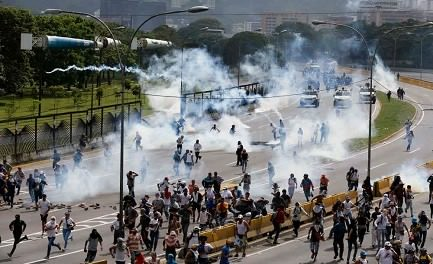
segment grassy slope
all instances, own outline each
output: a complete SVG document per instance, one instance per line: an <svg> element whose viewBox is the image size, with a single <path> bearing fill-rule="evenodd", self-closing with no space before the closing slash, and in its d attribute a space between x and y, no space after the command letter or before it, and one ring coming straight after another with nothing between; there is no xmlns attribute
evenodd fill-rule
<svg viewBox="0 0 433 264"><path fill-rule="evenodd" d="M381 110L378 116L374 121L374 127L372 140L372 144L380 142L400 130L404 126L404 122L408 119L412 119L416 112L416 108L412 105L406 101L402 101L392 98L389 103L385 94L381 92L377 92L378 99L381 104ZM368 138L357 138L349 141L349 148L351 151L355 151L363 149L368 146Z"/></svg>

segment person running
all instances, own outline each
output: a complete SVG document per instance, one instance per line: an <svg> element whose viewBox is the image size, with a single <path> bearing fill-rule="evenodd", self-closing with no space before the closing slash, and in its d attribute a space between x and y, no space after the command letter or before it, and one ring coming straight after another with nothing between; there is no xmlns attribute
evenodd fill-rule
<svg viewBox="0 0 433 264"><path fill-rule="evenodd" d="M45 259L49 259L50 258L51 248L53 246L57 247L60 251L64 251L61 247L59 243L55 243L56 235L57 232L59 228L59 226L56 221L56 217L54 216L53 215L50 219L50 220L45 226L45 230L47 234L48 243L47 254L45 258Z"/></svg>
<svg viewBox="0 0 433 264"><path fill-rule="evenodd" d="M247 174L249 173L244 173L243 178L242 177L240 184L239 182L239 186L241 186L243 182L243 189L244 193L248 192L250 191L251 179L251 175Z"/></svg>
<svg viewBox="0 0 433 264"><path fill-rule="evenodd" d="M310 240L310 244L311 258L314 261L316 261L319 249L320 241L323 240L324 233L323 228L320 224L319 222L315 222L313 226L310 227L307 238L308 239Z"/></svg>
<svg viewBox="0 0 433 264"><path fill-rule="evenodd" d="M213 124L213 125L210 130L211 133L212 131L220 133L220 131L217 127L216 124Z"/></svg>
<svg viewBox="0 0 433 264"><path fill-rule="evenodd" d="M176 177L179 177L180 173L179 168L182 158L181 160L181 152L180 152L177 150L175 150L172 158L173 158L174 163L173 165L173 169Z"/></svg>
<svg viewBox="0 0 433 264"><path fill-rule="evenodd" d="M431 226L431 221L427 216L425 211L423 209L418 216L420 227L421 225L420 243L421 241L420 247L422 248L424 247L427 235L427 231Z"/></svg>
<svg viewBox="0 0 433 264"><path fill-rule="evenodd" d="M269 184L271 187L273 184L273 178L275 175L275 169L272 163L270 162L272 161L268 161L268 165L267 170L268 174Z"/></svg>
<svg viewBox="0 0 433 264"><path fill-rule="evenodd" d="M59 224L59 228L62 227L62 231L64 242L64 250L66 250L68 241L70 238L72 241L72 237L71 233L74 228L76 224L72 218L70 216L70 212L68 211L64 213L66 214L65 215L61 220Z"/></svg>
<svg viewBox="0 0 433 264"><path fill-rule="evenodd" d="M41 221L42 231L41 237L43 237L44 231L45 229L46 231L46 226L47 222L48 214L51 208L51 204L49 200L45 199L47 198L46 194L42 194L42 199L37 202L37 206L36 209L39 208L40 210L40 217Z"/></svg>
<svg viewBox="0 0 433 264"><path fill-rule="evenodd" d="M95 259L97 252L98 244L98 242L100 246L100 250L103 251L103 246L102 244L103 240L101 236L97 231L96 229L92 229L92 230L88 238L85 242L84 248L84 252L87 253L85 260L85 263L92 263Z"/></svg>
<svg viewBox="0 0 433 264"><path fill-rule="evenodd" d="M383 209L381 214L377 216L377 218L374 222L374 226L376 230L377 233L376 236L377 241L378 249L384 247L386 235L387 233L387 226L389 226L389 222L386 209Z"/></svg>
<svg viewBox="0 0 433 264"><path fill-rule="evenodd" d="M278 139L277 134L277 129L272 122L271 124L270 122L271 132L273 136L273 139L276 141Z"/></svg>
<svg viewBox="0 0 433 264"><path fill-rule="evenodd" d="M150 236L150 245L152 250L155 251L157 247L159 235L159 229L161 224L160 221L160 213L158 212L154 212L153 218L151 220L149 224Z"/></svg>
<svg viewBox="0 0 433 264"><path fill-rule="evenodd" d="M246 256L247 238L247 234L250 228L247 222L247 221L244 220L242 215L238 215L235 228L236 246L235 253L236 251L235 257L238 257L239 251L243 250L242 251L242 257Z"/></svg>
<svg viewBox="0 0 433 264"><path fill-rule="evenodd" d="M407 140L407 144L406 151L409 152L410 152L411 147L413 139L414 139L414 134L412 130L406 135L405 139Z"/></svg>
<svg viewBox="0 0 433 264"><path fill-rule="evenodd" d="M109 251L113 259L114 257L116 264L124 264L126 263L126 259L127 257L129 258L130 257L130 253L129 249L125 243L123 238L119 237L117 240L117 244L111 247L110 247Z"/></svg>
<svg viewBox="0 0 433 264"><path fill-rule="evenodd" d="M53 162L52 163L52 167L53 169L56 168L56 167L60 161L61 160L61 156L60 155L56 149L54 149L52 158Z"/></svg>
<svg viewBox="0 0 433 264"><path fill-rule="evenodd" d="M411 185L407 185L407 187L404 192L405 206L405 213L407 213L409 208L410 214L410 216L413 217L413 204L414 194L412 190ZM433 206L430 202L431 200L429 201L431 212L431 218L433 218Z"/></svg>
<svg viewBox="0 0 433 264"><path fill-rule="evenodd" d="M327 195L328 187L329 183L329 179L325 176L327 175L322 174L320 180L320 186L319 188L320 194Z"/></svg>
<svg viewBox="0 0 433 264"><path fill-rule="evenodd" d="M247 168L248 161L249 155L246 150L245 148L242 150L241 159L242 172L245 173Z"/></svg>
<svg viewBox="0 0 433 264"><path fill-rule="evenodd" d="M303 188L304 194L307 201L308 202L310 197L314 197L313 196L314 187L312 182L310 178L309 180L308 174L304 174L303 179L301 182L300 187Z"/></svg>
<svg viewBox="0 0 433 264"><path fill-rule="evenodd" d="M344 246L344 237L347 230L345 225L345 221L344 217L340 217L340 218L335 226L334 224L333 231L333 239L334 259L337 259L338 255L340 260L343 260Z"/></svg>
<svg viewBox="0 0 433 264"><path fill-rule="evenodd" d="M138 133L140 132L136 131L136 134L134 138L135 146L136 150L139 151L137 150L141 150L144 148L141 146L142 136Z"/></svg>
<svg viewBox="0 0 433 264"><path fill-rule="evenodd" d="M297 236L298 238L298 231L301 224L301 220L302 214L309 216L305 210L300 206L299 202L296 202L292 212L293 216L292 215L293 229L296 238Z"/></svg>
<svg viewBox="0 0 433 264"><path fill-rule="evenodd" d="M376 255L376 260L377 260L379 264L392 264L394 263L393 260L394 255L398 255L397 254L392 248L392 244L388 241L386 243L385 241L384 247L379 250Z"/></svg>
<svg viewBox="0 0 433 264"><path fill-rule="evenodd" d="M13 178L15 181L15 186L17 190L16 195L18 195L20 194L20 190L23 182L25 180L25 176L24 172L23 172L21 167L18 167L16 172L14 173Z"/></svg>
<svg viewBox="0 0 433 264"><path fill-rule="evenodd" d="M272 214L271 221L273 225L274 228L272 232L269 233L268 238L268 239L272 239L272 236L275 235L273 242L274 245L278 244L278 239L281 231L281 227L285 220L285 218L286 214L284 210L284 206L282 206L280 205L275 213Z"/></svg>
<svg viewBox="0 0 433 264"><path fill-rule="evenodd" d="M140 234L138 233L136 228L132 228L130 231L129 235L128 235L126 243L128 248L129 248L131 260L131 263L135 263L135 258L137 253L139 253L140 247L140 245L142 249L144 244L143 240Z"/></svg>
<svg viewBox="0 0 433 264"><path fill-rule="evenodd" d="M288 194L292 200L296 187L297 189L297 180L294 175L295 174L291 173L289 178L288 181Z"/></svg>
<svg viewBox="0 0 433 264"><path fill-rule="evenodd" d="M241 156L243 150L243 146L241 142L242 141L238 141L237 148L235 153L237 157L236 166L240 166L242 165L242 161ZM432 184L433 186L433 182L432 180ZM432 190L433 192L433 187Z"/></svg>
<svg viewBox="0 0 433 264"><path fill-rule="evenodd" d="M197 161L200 160L201 160L202 156L200 156L201 148L202 150L202 145L200 144L198 139L197 138L196 142L193 147L195 154L196 159L195 163L199 162Z"/></svg>
<svg viewBox="0 0 433 264"><path fill-rule="evenodd" d="M73 170L78 167L79 169L82 159L83 155L80 149L76 149L76 151L73 156L74 165Z"/></svg>
<svg viewBox="0 0 433 264"><path fill-rule="evenodd" d="M231 135L233 135L237 132L236 131L235 125L232 125L229 131L230 136Z"/></svg>
<svg viewBox="0 0 433 264"><path fill-rule="evenodd" d="M25 231L26 227L26 223L22 220L20 219L20 215L18 214L16 215L15 216L15 220L14 220L9 224L9 228L12 232L13 233L14 241L13 246L10 253L8 253L8 256L11 258L16 249L16 246L21 242L28 239L27 235L26 235L23 237L21 237L22 235Z"/></svg>
<svg viewBox="0 0 433 264"><path fill-rule="evenodd" d="M192 152L187 149L185 153L182 158L183 162L184 160L185 168L185 176L188 178L190 178L191 173L194 163L194 158Z"/></svg>
<svg viewBox="0 0 433 264"><path fill-rule="evenodd" d="M177 151L180 153L182 153L182 148L184 141L184 136L182 135L176 140L177 146Z"/></svg>
<svg viewBox="0 0 433 264"><path fill-rule="evenodd" d="M298 147L302 147L303 145L303 137L304 133L302 128L299 128L297 132L298 138Z"/></svg>
<svg viewBox="0 0 433 264"><path fill-rule="evenodd" d="M352 249L353 248L354 248L353 259L352 257L352 262L356 261L356 257L358 248L358 236L357 223L355 219L352 219L350 223L347 241L348 246L347 259L346 263L348 264L350 261L350 257Z"/></svg>

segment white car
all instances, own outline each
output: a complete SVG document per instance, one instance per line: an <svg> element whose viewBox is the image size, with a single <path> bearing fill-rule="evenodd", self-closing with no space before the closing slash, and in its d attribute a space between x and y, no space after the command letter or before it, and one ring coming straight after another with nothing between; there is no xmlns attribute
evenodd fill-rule
<svg viewBox="0 0 433 264"><path fill-rule="evenodd" d="M352 105L352 96L350 91L346 90L337 90L334 95L334 107L341 108L350 108Z"/></svg>
<svg viewBox="0 0 433 264"><path fill-rule="evenodd" d="M316 91L304 91L300 98L300 107L311 106L315 107L315 108L319 107L320 100L319 99L318 92Z"/></svg>
<svg viewBox="0 0 433 264"><path fill-rule="evenodd" d="M376 100L376 92L373 88L371 91L371 98L370 95L370 90L369 88L361 87L359 93L359 102L362 103L370 103L375 104Z"/></svg>

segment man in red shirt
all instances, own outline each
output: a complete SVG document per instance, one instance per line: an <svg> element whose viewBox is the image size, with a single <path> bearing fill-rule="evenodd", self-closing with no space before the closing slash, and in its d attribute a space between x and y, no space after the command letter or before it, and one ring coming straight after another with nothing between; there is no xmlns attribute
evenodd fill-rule
<svg viewBox="0 0 433 264"><path fill-rule="evenodd" d="M272 235L275 234L274 240L273 243L275 245L279 243L277 242L281 229L281 225L284 223L286 214L284 210L284 206L282 205L280 205L277 209L277 211L272 215L271 220L274 227L274 229L273 231L269 233L268 239L272 239Z"/></svg>

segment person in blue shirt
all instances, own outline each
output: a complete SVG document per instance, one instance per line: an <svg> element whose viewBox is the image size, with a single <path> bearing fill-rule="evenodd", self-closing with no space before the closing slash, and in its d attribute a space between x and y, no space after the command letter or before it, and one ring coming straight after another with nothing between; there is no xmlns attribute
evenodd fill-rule
<svg viewBox="0 0 433 264"><path fill-rule="evenodd" d="M228 240L226 240L226 244L223 247L221 251L220 258L220 264L230 264L229 260L230 248L231 242Z"/></svg>

